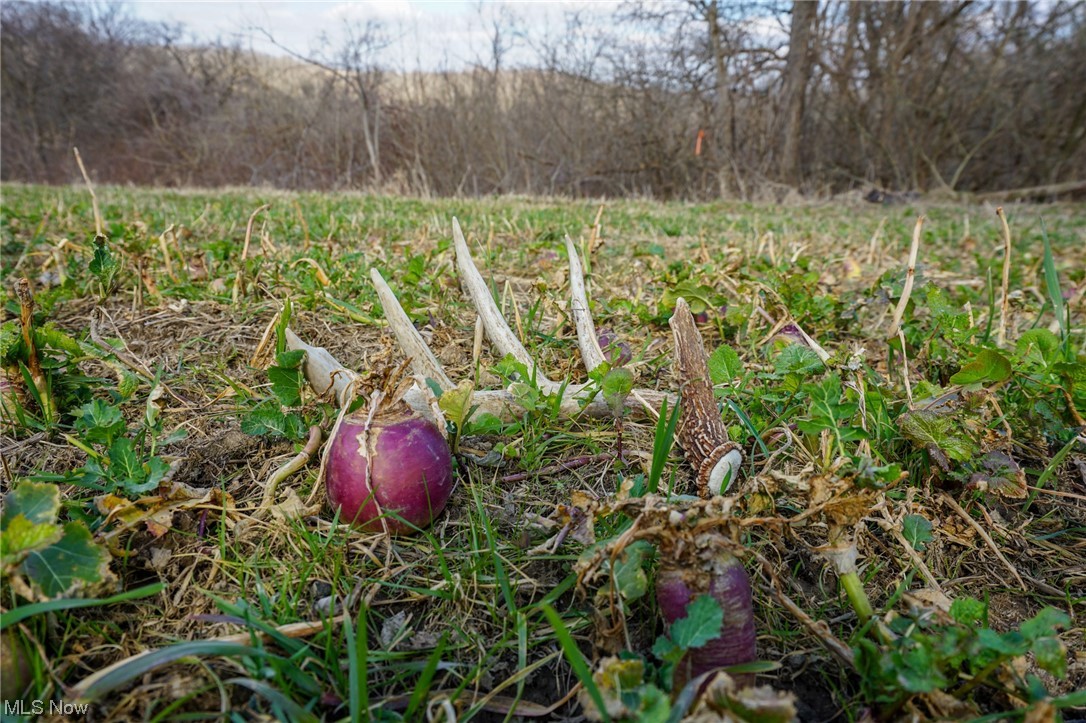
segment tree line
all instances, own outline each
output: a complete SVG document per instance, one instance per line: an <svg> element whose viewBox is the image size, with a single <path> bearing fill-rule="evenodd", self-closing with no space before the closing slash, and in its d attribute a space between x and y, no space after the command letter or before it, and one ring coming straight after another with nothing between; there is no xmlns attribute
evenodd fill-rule
<svg viewBox="0 0 1086 723"><path fill-rule="evenodd" d="M67 2L5 2L0 8L0 175L5 180L67 184L78 176L70 149L77 145L101 182L175 186L267 185L292 189L357 189L443 196L509 193L676 198L756 198L790 189L819 195L867 187L903 191L981 192L1086 180L1086 97L1081 74L1086 65L1086 4L1074 2L804 2L676 0L666 3L631 1L617 7L604 30L571 11L551 34L529 34L513 11L491 17L487 50L472 67L430 71L392 67L381 58L392 31L377 21L346 23L339 38L306 53L256 54L240 40L194 43L181 28L136 21L121 6Z"/></svg>

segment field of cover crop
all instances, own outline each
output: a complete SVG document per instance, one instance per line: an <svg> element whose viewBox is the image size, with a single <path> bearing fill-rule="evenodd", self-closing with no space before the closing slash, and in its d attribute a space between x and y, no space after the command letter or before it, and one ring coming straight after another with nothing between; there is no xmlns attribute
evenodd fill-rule
<svg viewBox="0 0 1086 723"><path fill-rule="evenodd" d="M118 187L65 187L2 187L3 321L2 691L7 716L40 701L87 705L94 720L803 720L1069 720L1086 717L1086 300L1086 209L1081 205L874 205L856 201L788 206L534 199L435 200L254 191L155 191ZM412 479L419 448L371 443L366 508L380 515L349 521L332 442L375 440L405 392L451 456ZM712 447L729 453L722 480L697 476ZM381 490L402 490L423 507L401 506ZM465 240L454 244L454 216Z"/></svg>

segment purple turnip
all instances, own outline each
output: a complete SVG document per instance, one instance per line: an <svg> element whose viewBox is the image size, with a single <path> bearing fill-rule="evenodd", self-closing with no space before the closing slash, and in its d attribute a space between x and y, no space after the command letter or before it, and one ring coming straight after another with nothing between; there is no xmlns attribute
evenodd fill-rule
<svg viewBox="0 0 1086 723"><path fill-rule="evenodd" d="M599 331L598 339L598 343L606 360L612 368L619 367L629 362L632 358L632 352L629 344L622 340L609 328L604 328Z"/></svg>
<svg viewBox="0 0 1086 723"><path fill-rule="evenodd" d="M677 558L662 560L656 582L657 603L667 626L687 615L687 606L700 595L707 594L719 604L723 613L720 635L703 646L688 650L674 670L673 691L679 691L690 681L705 673L721 668L752 662L756 657L756 641L751 586L748 575L740 562L726 551L710 543L707 548L694 552L689 548ZM744 685L753 683L753 675L734 675L737 682Z"/></svg>
<svg viewBox="0 0 1086 723"><path fill-rule="evenodd" d="M364 411L345 415L338 424L329 443L324 468L324 481L332 510L339 510L341 519L365 530L387 529L391 532L406 532L429 525L447 504L454 487L451 452L443 434L433 422L416 414L402 400L388 405L379 405L375 414Z"/></svg>

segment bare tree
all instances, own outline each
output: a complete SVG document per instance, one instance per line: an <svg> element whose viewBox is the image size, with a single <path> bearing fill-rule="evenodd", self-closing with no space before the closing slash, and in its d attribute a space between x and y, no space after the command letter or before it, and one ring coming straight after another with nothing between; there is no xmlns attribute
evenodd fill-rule
<svg viewBox="0 0 1086 723"><path fill-rule="evenodd" d="M781 176L783 181L793 186L799 186L802 181L801 154L803 121L806 95L812 67L812 52L811 41L818 12L817 0L794 0L792 10L787 63L784 74L784 102L781 165Z"/></svg>

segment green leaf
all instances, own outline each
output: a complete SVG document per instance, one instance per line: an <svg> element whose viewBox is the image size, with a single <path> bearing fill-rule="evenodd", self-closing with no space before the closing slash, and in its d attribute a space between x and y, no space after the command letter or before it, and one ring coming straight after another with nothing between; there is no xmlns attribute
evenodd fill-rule
<svg viewBox="0 0 1086 723"><path fill-rule="evenodd" d="M7 366L17 361L26 361L18 353L22 348L22 336L20 328L18 324L15 320L9 320L0 325L0 363Z"/></svg>
<svg viewBox="0 0 1086 723"><path fill-rule="evenodd" d="M0 519L0 530L7 530L8 521L20 515L33 524L55 523L60 506L60 490L55 484L22 481L17 484L13 490L4 497L3 515Z"/></svg>
<svg viewBox="0 0 1086 723"><path fill-rule="evenodd" d="M688 280L675 285L675 286L664 291L662 305L667 309L672 309L680 296L686 300L692 314L699 314L718 305L717 295L712 287L705 285L700 285Z"/></svg>
<svg viewBox="0 0 1086 723"><path fill-rule="evenodd" d="M1066 327L1067 321L1065 310L1065 303L1062 294L1058 272L1056 268L1053 252L1044 226L1042 221L1042 235L1044 252L1043 259L1043 264L1046 286L1049 298L1053 306L1053 310L1057 318L1062 336L1066 338L1068 331Z"/></svg>
<svg viewBox="0 0 1086 723"><path fill-rule="evenodd" d="M1004 657L1012 657L1024 654L1028 649L1028 643L1017 630L1002 634L988 628L977 631L977 639L980 645L987 651L996 653Z"/></svg>
<svg viewBox="0 0 1086 723"><path fill-rule="evenodd" d="M108 239L104 236L95 236L93 241L95 248L93 253L93 257L88 267L89 271L100 279L103 285L107 285L116 271L118 266L118 262L112 254L109 246Z"/></svg>
<svg viewBox="0 0 1086 723"><path fill-rule="evenodd" d="M287 369L299 368L305 358L306 354L305 350L297 349L299 350L289 350L277 353L275 366Z"/></svg>
<svg viewBox="0 0 1086 723"><path fill-rule="evenodd" d="M944 686L948 683L939 670L931 650L925 645L918 644L902 650L896 657L898 681L904 690L913 693L922 693L931 691Z"/></svg>
<svg viewBox="0 0 1086 723"><path fill-rule="evenodd" d="M669 720L671 708L670 700L667 694L653 685L643 685L636 690L639 697L638 704L635 710L637 720L646 723L664 723Z"/></svg>
<svg viewBox="0 0 1086 723"><path fill-rule="evenodd" d="M737 352L726 344L722 344L713 351L708 360L708 367L711 380L714 385L726 383L741 375L743 371L743 365Z"/></svg>
<svg viewBox="0 0 1086 723"><path fill-rule="evenodd" d="M296 407L301 405L301 392L304 382L304 376L301 370L294 368L286 368L272 365L268 370L268 377L272 387L272 391L283 407Z"/></svg>
<svg viewBox="0 0 1086 723"><path fill-rule="evenodd" d="M950 378L950 383L964 385L979 383L988 383L995 384L1006 380L1011 376L1012 370L1010 362L999 352L989 349L982 349L976 357Z"/></svg>
<svg viewBox="0 0 1086 723"><path fill-rule="evenodd" d="M1037 615L1021 624L1019 630L1027 640L1035 640L1042 637L1054 636L1058 629L1069 627L1071 623L1070 617L1062 611L1052 607L1044 607Z"/></svg>
<svg viewBox="0 0 1086 723"><path fill-rule="evenodd" d="M644 567L646 559L651 557L653 550L652 545L643 540L634 542L626 547L614 566L613 574L616 586L623 598L628 601L636 600L644 596L648 588L648 580Z"/></svg>
<svg viewBox="0 0 1086 723"><path fill-rule="evenodd" d="M109 475L116 483L122 486L128 495L138 495L155 488L166 471L156 467L157 479L150 479L149 469L145 467L143 462L135 450L133 441L128 438L122 438L115 441L109 451L110 466ZM160 465L164 465L161 460L156 459Z"/></svg>
<svg viewBox="0 0 1086 723"><path fill-rule="evenodd" d="M1062 641L1055 637L1043 637L1034 641L1032 648L1038 665L1061 680L1066 674L1067 664L1067 651Z"/></svg>
<svg viewBox="0 0 1086 723"><path fill-rule="evenodd" d="M52 522L35 523L20 514L8 519L3 534L0 538L0 562L6 567L17 563L30 552L49 546L59 540L63 534L61 528Z"/></svg>
<svg viewBox="0 0 1086 723"><path fill-rule="evenodd" d="M240 425L241 431L247 434L258 436L264 435L285 437L291 439L300 439L305 432L304 422L298 415L285 413L279 409L268 406L261 406L252 410L242 417Z"/></svg>
<svg viewBox="0 0 1086 723"><path fill-rule="evenodd" d="M601 391L614 416L620 416L623 410L626 399L633 389L633 375L627 368L616 368L607 372L601 383Z"/></svg>
<svg viewBox="0 0 1086 723"><path fill-rule="evenodd" d="M1077 385L1086 383L1086 362L1080 360L1075 362L1058 362L1052 366L1053 371L1060 376L1065 378Z"/></svg>
<svg viewBox="0 0 1086 723"><path fill-rule="evenodd" d="M939 414L930 410L915 410L901 415L898 419L899 428L904 436L920 446L934 446L956 461L964 461L972 457L977 449L975 442L960 429L960 421Z"/></svg>
<svg viewBox="0 0 1086 723"><path fill-rule="evenodd" d="M902 533L905 538L916 551L925 551L927 543L933 539L932 531L933 527L931 522L923 516L914 514L905 516L902 521Z"/></svg>
<svg viewBox="0 0 1086 723"><path fill-rule="evenodd" d="M842 440L853 440L865 438L866 434L862 428L852 426L848 421L858 413L858 403L842 402L842 384L839 376L835 373L828 376L819 384L804 384L803 389L808 395L811 401L807 419L802 419L797 422L798 429L808 434L816 434L824 429L830 429Z"/></svg>
<svg viewBox="0 0 1086 723"><path fill-rule="evenodd" d="M653 655L658 659L665 662L677 663L681 658L685 651L676 645L672 639L665 635L659 635L653 646L652 651Z"/></svg>
<svg viewBox="0 0 1086 723"><path fill-rule="evenodd" d="M817 353L808 347L800 344L790 344L782 349L774 361L774 369L777 374L785 374L794 373L804 377L822 370L824 366Z"/></svg>
<svg viewBox="0 0 1086 723"><path fill-rule="evenodd" d="M126 431L126 425L120 409L101 400L96 399L80 407L79 418L75 421L74 428L82 433L82 437L88 442L109 445L118 437L123 436Z"/></svg>
<svg viewBox="0 0 1086 723"><path fill-rule="evenodd" d="M1026 331L1017 339L1016 348L1020 355L1027 355L1031 349L1037 349L1044 360L1050 360L1055 353L1059 351L1060 343L1059 338L1048 329L1039 328Z"/></svg>
<svg viewBox="0 0 1086 723"><path fill-rule="evenodd" d="M984 624L986 617L986 607L984 603L976 599L967 597L953 601L949 611L952 618L959 623L963 625L972 626L978 624Z"/></svg>
<svg viewBox="0 0 1086 723"><path fill-rule="evenodd" d="M46 598L54 598L63 596L84 584L95 583L104 579L110 558L109 553L93 541L91 534L81 522L69 522L64 527L64 535L58 542L42 550L30 552L21 568L24 573Z"/></svg>
<svg viewBox="0 0 1086 723"><path fill-rule="evenodd" d="M721 636L721 627L723 623L723 611L719 603L710 596L702 594L688 604L686 617L677 620L671 625L670 634L672 639L677 646L682 649L698 648Z"/></svg>
<svg viewBox="0 0 1086 723"><path fill-rule="evenodd" d="M449 420L455 424L458 430L462 430L465 421L470 415L474 386L470 380L462 380L455 389L446 390L441 395L438 401L439 406Z"/></svg>

